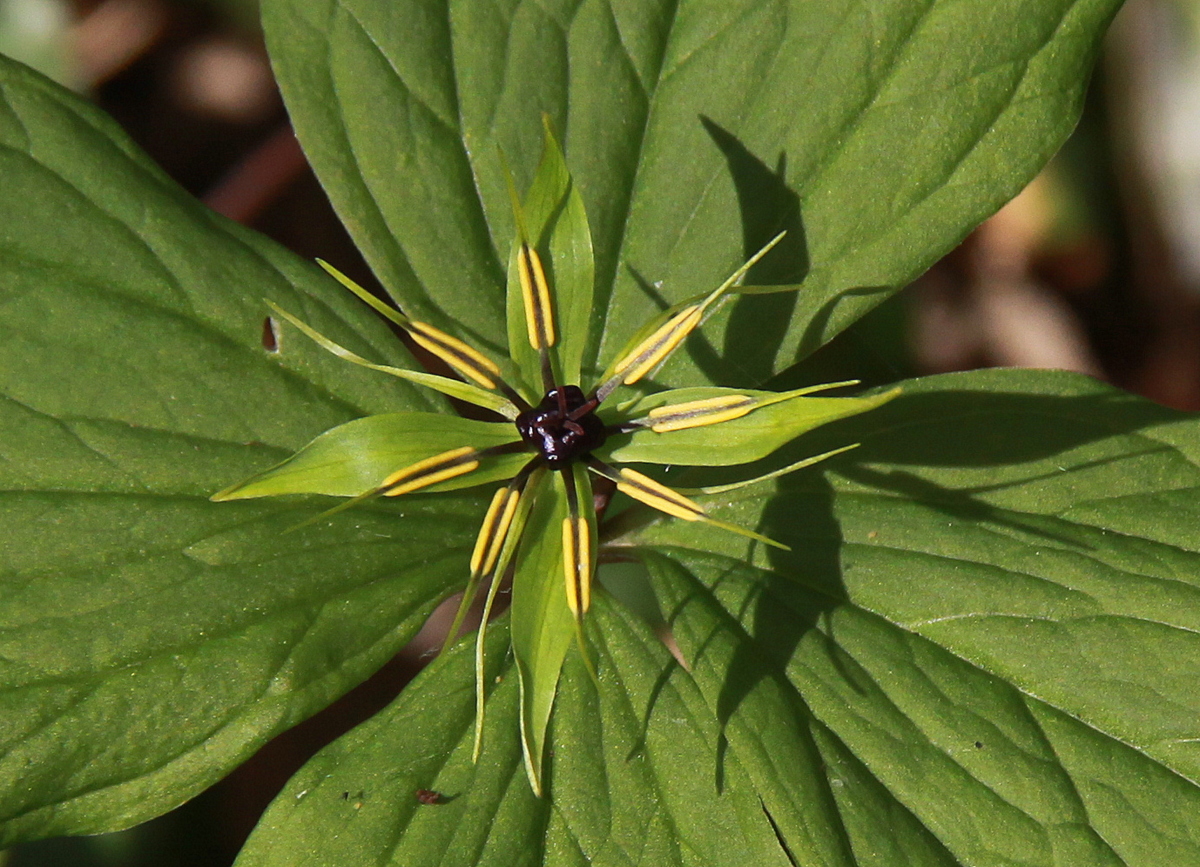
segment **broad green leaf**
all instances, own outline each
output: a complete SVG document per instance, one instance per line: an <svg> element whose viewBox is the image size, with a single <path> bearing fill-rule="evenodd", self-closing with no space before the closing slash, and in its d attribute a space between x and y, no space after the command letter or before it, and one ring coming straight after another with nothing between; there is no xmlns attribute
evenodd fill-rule
<svg viewBox="0 0 1200 867"><path fill-rule="evenodd" d="M735 864L790 865L738 760L727 759L720 788L715 783L714 751L721 740L720 726L705 707L703 694L644 625L601 598L592 610L593 644L601 674L599 691L577 658L567 659L549 735L553 749L547 756L548 795L534 798L523 773L517 726L519 703L511 659L489 669L497 682L490 697L484 752L478 765L471 765L471 674L466 642L435 664L386 711L324 750L300 772L274 802L239 859L237 867L330 867L365 863L398 866L640 864L650 867ZM494 624L489 659L503 660L504 623ZM442 804L422 807L415 798L418 787L443 794ZM850 864L843 856L824 863Z"/></svg>
<svg viewBox="0 0 1200 867"><path fill-rule="evenodd" d="M788 238L747 280L759 284L802 284L799 293L740 298L666 367L663 380L677 384L756 383L814 349L920 273L1030 180L1073 128L1100 35L1120 0L936 0L926 3L890 0L865 6L844 0L680 0L609 0L552 4L463 0L271 0L264 4L266 35L295 127L331 198L382 282L406 311L499 350L503 342L504 268L514 231L499 153L504 152L524 190L539 160L543 112L563 138L568 165L588 210L596 256L596 298L584 369L603 367L653 313L720 280L783 228Z"/></svg>
<svg viewBox="0 0 1200 867"><path fill-rule="evenodd" d="M681 650L714 715L726 722L730 753L746 764L785 841L800 828L780 820L773 793L800 786L796 768L776 757L817 746L842 825L861 864L1011 862L1040 865L1189 863L1200 857L1194 817L1200 815L1199 704L1188 673L1200 663L1200 552L1194 527L1200 502L1200 426L1194 418L1168 411L1078 376L1039 372L984 372L908 382L901 397L867 416L833 425L797 442L796 451L813 452L847 436L863 446L826 464L825 480L812 471L781 479L774 497L732 494L722 517L758 525L794 551L756 550L679 522L657 523L642 532L654 586ZM791 704L812 715L812 736L772 708Z"/></svg>
<svg viewBox="0 0 1200 867"><path fill-rule="evenodd" d="M238 867L316 867L320 865L525 864L540 847L550 804L532 794L525 772L520 741L518 678L506 649L509 638L505 622L492 625L488 649L490 693L483 754L478 764L472 763L474 708L473 642L461 642L444 657L435 661L390 707L319 753L290 781L261 822L237 861ZM440 803L426 806L417 800L418 790L440 793Z"/></svg>
<svg viewBox="0 0 1200 867"><path fill-rule="evenodd" d="M525 702L518 705L509 675L496 689L498 740L456 802L398 810L394 794L439 767L468 781L470 698L451 697L447 731L414 738L412 719L441 720L447 674L467 669L466 652L450 657L359 741L370 749L329 755L354 773L400 769L360 837L346 833L369 803L345 787L352 816L293 789L294 820L267 825L251 857L353 864L366 851L402 863L546 863L881 864L1184 864L1197 861L1197 705L1188 671L1196 667L1196 423L1068 376L982 373L915 384L889 406L809 432L781 460L862 440L865 448L795 477L719 495L715 514L789 542L789 555L674 520L635 527L609 553L642 558L690 672L673 664L658 637L600 597L588 625L602 674L598 690L571 657L557 533L561 493L532 525L512 616ZM360 509L312 532L280 537L311 505L207 502L208 495L352 418L442 405L285 336L279 354L262 349L263 295L362 357L410 364L387 330L284 251L197 208L89 107L6 63L0 66L0 313L5 537L1 542L0 809L7 839L119 827L176 804L382 663L461 577L483 502L467 495L434 495ZM507 153L523 190L535 176L540 113L550 114L596 235L596 278L582 367L600 369L652 314L719 280L783 227L788 240L747 279L801 291L739 298L670 362L663 382L759 381L815 348L921 270L1028 180L1073 124L1096 41L1117 0L903 2L631 0L561 5L465 0L267 0L267 33L300 136L367 258L404 310L501 354L505 257L514 232L497 153ZM519 718L549 800L534 801L517 766Z"/></svg>
<svg viewBox="0 0 1200 867"><path fill-rule="evenodd" d="M560 381L567 384L579 384L582 360L593 315L594 264L591 237L583 202L563 160L561 147L547 125L541 159L531 186L521 207L529 243L541 252L554 302L558 340L554 352L560 363ZM539 359L528 340L514 245L509 259L507 290L508 343L511 356L518 364L527 383L539 387L542 379Z"/></svg>
<svg viewBox="0 0 1200 867"><path fill-rule="evenodd" d="M554 702L561 669L575 634L574 619L568 607L565 593L561 526L568 513L562 473L552 473L538 487L537 498L527 521L514 575L511 615L512 647L521 688L520 728L529 782L535 792L542 794L546 729Z"/></svg>
<svg viewBox="0 0 1200 867"><path fill-rule="evenodd" d="M480 508L475 496L436 495L395 508L370 507L316 530L280 535L316 508L278 502L216 504L208 499L215 491L281 459L327 428L373 413L431 409L439 404L404 383L340 362L306 340L282 331L277 353L264 348L265 295L356 351L400 366L412 362L388 330L311 265L201 207L163 175L96 109L20 65L0 59L0 452L0 847L20 839L123 828L174 807L221 777L275 734L293 725L369 675L414 633L434 605L461 582Z"/></svg>
<svg viewBox="0 0 1200 867"><path fill-rule="evenodd" d="M773 496L732 499L722 515L735 519L756 515L796 549L748 562L743 543L679 522L658 523L642 531L640 555L687 670L672 661L656 632L600 594L587 625L601 677L598 692L572 657L565 665L548 733L545 800L531 801L517 770L513 730L489 726L487 748L504 756L468 769L468 700L428 678L398 701L395 719L328 751L282 794L247 851L245 865L340 864L363 849L379 864L796 864L945 867L984 863L1147 867L1198 860L1197 701L1189 673L1200 660L1196 514L1200 507L1198 422L1069 374L988 372L915 381L889 406L810 435L795 448L807 452L849 432L864 446L815 472L784 479ZM439 712L458 741L430 785L456 797L435 810L410 807L414 767L433 767L425 737L411 738L415 723ZM306 805L306 789L327 779L329 793L351 790L351 778L386 783L379 811L400 823L363 822L348 833L345 814ZM510 675L501 671L492 723L516 713Z"/></svg>
<svg viewBox="0 0 1200 867"><path fill-rule="evenodd" d="M768 456L793 439L822 425L875 409L896 397L897 391L887 391L866 397L820 397L804 396L812 388L782 393L732 389L695 387L656 393L620 407L621 416L632 419L642 418L655 408L736 395L744 395L762 402L746 415L716 424L658 433L646 426L612 441L613 445L604 452L606 460L701 466L727 466L755 461Z"/></svg>
<svg viewBox="0 0 1200 867"><path fill-rule="evenodd" d="M397 471L438 454L466 446L481 450L520 441L511 423L475 421L443 413L405 412L374 415L348 422L323 433L286 460L217 494L214 498L222 501L290 494L319 494L344 497L356 496L379 487L385 478ZM472 487L513 477L530 458L528 452L484 457L478 469L423 489L429 492Z"/></svg>

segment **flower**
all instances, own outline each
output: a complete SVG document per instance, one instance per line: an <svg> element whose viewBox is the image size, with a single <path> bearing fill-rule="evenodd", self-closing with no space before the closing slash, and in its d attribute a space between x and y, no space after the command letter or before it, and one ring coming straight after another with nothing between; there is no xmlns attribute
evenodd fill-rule
<svg viewBox="0 0 1200 867"><path fill-rule="evenodd" d="M752 530L715 519L700 502L623 463L734 465L759 460L801 433L831 420L866 411L891 398L893 393L864 398L811 398L813 392L854 383L836 383L785 392L707 387L643 393L613 407L613 395L645 382L733 291L750 268L782 238L780 234L714 290L668 308L636 334L588 389L579 386L592 302L591 241L583 206L552 133L547 128L543 158L524 204L509 183L518 233L510 262L508 318L510 361L497 361L442 330L410 318L376 298L325 262L319 263L347 289L405 331L412 340L460 374L458 379L372 363L340 346L269 301L274 311L324 348L348 361L420 384L494 412L504 420L489 422L416 411L361 418L327 431L283 463L214 495L214 501L308 492L349 498L306 525L367 499L500 483L485 514L469 563L469 580L446 643L454 641L469 606L482 586L489 585L476 646L477 692L476 756L480 750L485 693L483 673L484 632L502 578L513 567L512 640L521 686L521 732L527 773L534 791L540 794L544 736L561 667L573 639L593 673L583 637L583 619L590 606L597 559L597 520L592 479L672 517L705 523L769 546L786 547ZM845 450L839 449L719 490L778 476ZM559 291L553 293L542 253L548 252ZM559 582L545 580L558 568Z"/></svg>

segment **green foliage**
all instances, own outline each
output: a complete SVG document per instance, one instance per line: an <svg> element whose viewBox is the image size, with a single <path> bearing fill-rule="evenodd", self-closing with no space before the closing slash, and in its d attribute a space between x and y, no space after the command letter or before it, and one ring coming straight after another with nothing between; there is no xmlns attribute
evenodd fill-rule
<svg viewBox="0 0 1200 867"><path fill-rule="evenodd" d="M0 175L4 176L0 268L4 338L0 343L0 423L3 427L0 641L0 795L6 840L113 829L155 816L220 778L265 740L315 711L372 672L411 636L437 601L455 586L477 506L461 498L413 503L405 536L393 534L394 514L368 510L305 537L280 533L313 510L283 503L216 504L207 499L221 484L278 461L323 429L368 414L432 406L410 387L349 367L302 340L285 340L277 356L262 348L263 294L298 311L361 352L402 364L412 364L386 328L328 286L329 278L255 234L217 218L183 193L132 147L114 123L75 97L14 63L0 65ZM404 571L420 566L422 582L405 581Z"/></svg>
<svg viewBox="0 0 1200 867"><path fill-rule="evenodd" d="M771 832L799 864L1156 864L1195 861L1197 699L1188 673L1200 660L1195 634L1198 546L1182 542L1195 524L1200 452L1194 421L1076 376L1033 372L982 372L921 380L888 406L825 433L828 444L848 436L864 441L854 458L826 474L789 476L771 494L742 490L728 507L743 522L762 514L765 528L794 548L747 561L743 542L677 521L650 526L633 539L690 672L677 665L645 623L601 596L588 623L602 678L598 692L578 665L567 664L553 721L554 752L547 773L553 810L530 800L522 783L516 734L496 721L516 704L503 680L494 693L484 758L476 770L469 766L471 706L452 698L468 674L438 667L397 704L390 714L438 716L437 737L463 740L445 767L429 769L426 742L403 723L376 722L320 755L277 801L245 853L248 864L286 864L316 839L336 839L313 863L435 863L444 851L451 863L504 863L519 851L534 863L787 863ZM341 814L296 796L315 782L328 799L354 786L377 795L374 811L397 818L392 837L362 833ZM450 797L436 809L413 808L413 790L432 785ZM423 687L439 701L414 705ZM349 856L369 846L371 859Z"/></svg>
<svg viewBox="0 0 1200 867"><path fill-rule="evenodd" d="M1185 675L1200 653L1194 630L1198 576L1194 525L1198 454L1195 422L1074 375L1009 371L946 376L915 382L894 402L843 430L864 444L824 480L812 475L790 477L766 500L742 492L734 514L761 513L764 527L794 548L748 564L737 549L676 522L643 534L658 551L647 560L655 590L713 713L728 722L729 753L762 761L760 790L793 772L778 756L815 740L826 790L853 842L859 833L887 855L878 862L1091 864L1191 863L1198 855L1193 819L1200 809L1195 744L1200 708ZM814 719L805 733L786 722L786 707L800 707ZM881 815L908 814L888 833Z"/></svg>
<svg viewBox="0 0 1200 867"><path fill-rule="evenodd" d="M1075 122L1099 35L1118 4L1115 0L1017 0L919 3L897 0L867 5L841 0L531 2L279 0L263 5L268 42L296 130L343 220L387 289L409 314L498 351L504 346L504 273L514 229L500 152L506 156L521 191L529 186L542 149L542 113L550 115L589 215L597 272L593 335L584 367L612 356L663 301L685 297L717 283L783 228L790 231L783 248L748 282L805 284L803 292L743 303L716 329L713 349L676 358L663 376L673 384L754 384L820 345L922 271L1024 185L1056 149Z"/></svg>
<svg viewBox="0 0 1200 867"><path fill-rule="evenodd" d="M1200 659L1200 424L1078 376L1027 371L937 376L855 398L796 396L744 417L777 429L783 451L689 445L689 463L752 463L751 476L857 441L862 447L805 471L710 495L714 517L763 531L790 552L630 507L602 526L605 584L584 624L598 679L589 677L555 595L564 499L557 476L525 528L534 540L520 567L542 579L488 635L489 719L475 764L471 640L459 642L382 714L317 755L273 805L240 860L243 865L457 864L1158 865L1200 862L1200 703L1192 681ZM438 453L456 424L511 440L511 428L450 418L443 399L335 358L288 328L276 353L263 348L264 297L373 364L414 367L385 324L320 270L190 201L93 108L15 63L0 61L0 515L0 816L4 842L125 827L176 805L372 672L461 584L486 497L462 490L371 502L284 536L283 531L329 507L320 496L217 503L208 498L240 477L278 485L306 462L331 493L352 494L366 479L331 478L319 445L340 438L377 469ZM747 276L747 283L798 291L738 295L650 382L751 389L793 365L919 273L1029 180L1074 124L1093 53L1116 0L666 2L274 0L265 4L266 33L297 131L349 229L402 310L502 357L514 220L503 163L520 191L553 176L524 201L530 234L545 232L569 350L562 367L592 382L648 319L720 281L782 229L788 234ZM541 798L532 793L522 758L522 721L545 759ZM366 433L400 419L412 453L389 454ZM543 112L565 144L565 166L543 156ZM656 460L636 434L613 458ZM520 680L538 681L536 703L520 702ZM441 792L438 805L419 804L417 789Z"/></svg>

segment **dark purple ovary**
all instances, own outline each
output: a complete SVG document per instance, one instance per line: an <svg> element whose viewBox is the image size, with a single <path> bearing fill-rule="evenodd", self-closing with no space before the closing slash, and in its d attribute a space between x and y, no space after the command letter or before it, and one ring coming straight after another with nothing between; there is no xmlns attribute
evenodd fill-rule
<svg viewBox="0 0 1200 867"><path fill-rule="evenodd" d="M591 411L574 420L569 414L587 405L588 399L578 386L568 385L549 390L539 405L519 415L515 423L522 438L539 452L550 469L561 470L578 458L601 446L606 438L605 424Z"/></svg>

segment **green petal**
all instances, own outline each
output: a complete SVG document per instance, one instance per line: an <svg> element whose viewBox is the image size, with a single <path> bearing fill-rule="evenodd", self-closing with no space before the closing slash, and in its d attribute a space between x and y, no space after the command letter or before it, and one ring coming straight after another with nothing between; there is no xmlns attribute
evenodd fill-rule
<svg viewBox="0 0 1200 867"><path fill-rule="evenodd" d="M863 413L890 401L900 392L893 390L865 397L808 397L816 388L809 388L783 393L710 387L696 387L662 392L639 399L620 408L622 417L633 419L644 417L654 408L715 398L745 395L757 400L757 406L746 415L716 424L658 433L646 426L622 437L614 437L607 448L597 453L602 459L614 462L637 462L705 466L728 466L759 460L801 434L832 421Z"/></svg>
<svg viewBox="0 0 1200 867"><path fill-rule="evenodd" d="M335 496L357 496L378 487L388 476L407 466L458 447L471 446L480 450L517 441L518 437L512 424L484 422L436 413L404 412L363 417L326 431L287 460L213 496L218 501L290 494L319 494ZM479 469L425 489L431 491L453 490L510 478L530 459L528 453L519 453L485 457Z"/></svg>
<svg viewBox="0 0 1200 867"><path fill-rule="evenodd" d="M511 617L512 644L521 686L521 734L526 768L532 788L541 796L546 731L562 666L575 634L575 621L568 605L563 583L562 523L569 513L563 475L555 472L552 478L542 484L527 522L513 582Z"/></svg>
<svg viewBox="0 0 1200 867"><path fill-rule="evenodd" d="M557 322L558 341L554 349L559 365L557 371L562 383L573 384L580 382L582 358L590 335L593 309L594 265L590 230L582 199L565 163L559 144L547 123L541 160L521 210L529 244L540 252L550 285ZM542 381L539 358L526 336L525 315L517 269L518 238L509 262L507 312L510 353L528 384L538 384Z"/></svg>

